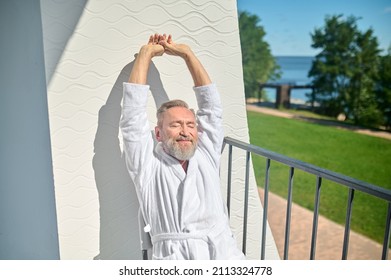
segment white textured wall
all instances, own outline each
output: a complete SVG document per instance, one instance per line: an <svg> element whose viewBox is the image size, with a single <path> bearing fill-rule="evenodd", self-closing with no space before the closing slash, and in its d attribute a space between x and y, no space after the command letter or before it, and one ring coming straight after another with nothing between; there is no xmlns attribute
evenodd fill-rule
<svg viewBox="0 0 391 280"><path fill-rule="evenodd" d="M133 0L97 1L40 0L42 11L49 109L61 259L140 259L137 217L138 203L122 159L120 137L118 126L122 93L122 82L127 80L135 54L153 32L173 34L174 40L191 45L193 49L207 69L212 79L218 86L223 98L225 134L249 142L245 107L236 1ZM150 121L154 126L156 105L167 99L179 98L187 100L194 108L196 103L192 88L192 80L183 61L175 57L164 56L154 59L150 74L151 96L149 105ZM250 259L259 259L262 211L257 192L254 177L251 172L251 182L247 254ZM232 225L240 246L242 226L244 170L245 154L234 153ZM266 259L278 258L273 238L268 230ZM227 165L222 166L222 188L224 193Z"/></svg>

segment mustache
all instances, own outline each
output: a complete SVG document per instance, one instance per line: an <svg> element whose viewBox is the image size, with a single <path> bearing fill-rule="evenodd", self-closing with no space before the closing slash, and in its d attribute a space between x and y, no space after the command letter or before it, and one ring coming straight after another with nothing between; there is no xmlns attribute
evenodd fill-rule
<svg viewBox="0 0 391 280"><path fill-rule="evenodd" d="M189 136L180 136L176 138L176 141L189 141L193 142L193 138Z"/></svg>

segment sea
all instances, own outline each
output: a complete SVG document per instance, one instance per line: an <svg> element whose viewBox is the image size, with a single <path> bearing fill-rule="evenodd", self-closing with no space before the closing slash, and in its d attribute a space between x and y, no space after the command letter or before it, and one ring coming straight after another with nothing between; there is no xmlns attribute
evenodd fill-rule
<svg viewBox="0 0 391 280"><path fill-rule="evenodd" d="M311 83L311 80L308 76L309 71L310 71L314 57L312 56L275 56L276 61L279 66L282 73L280 79L272 81L268 81L268 83L286 83L300 85L306 85ZM310 93L311 89L291 89L291 103L301 104L305 104L308 99L306 96L306 93ZM275 102L276 96L276 89L265 89L269 101Z"/></svg>

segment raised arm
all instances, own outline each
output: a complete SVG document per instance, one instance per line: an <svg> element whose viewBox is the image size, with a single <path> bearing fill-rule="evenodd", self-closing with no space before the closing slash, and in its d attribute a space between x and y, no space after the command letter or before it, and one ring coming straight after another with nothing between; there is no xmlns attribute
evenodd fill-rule
<svg viewBox="0 0 391 280"><path fill-rule="evenodd" d="M164 34L160 39L159 44L163 46L166 54L178 56L182 57L185 61L194 81L194 86L197 87L212 84L209 76L205 69L201 63L192 51L188 45L182 44L177 44L173 42L171 35L167 36Z"/></svg>
<svg viewBox="0 0 391 280"><path fill-rule="evenodd" d="M154 143L151 135L146 108L148 97L149 86L146 85L149 66L153 57L162 55L165 49L158 43L160 35L151 35L147 44L141 47L139 53L136 58L127 83L123 83L123 94L122 115L120 123L121 130L123 137L124 151L127 168L132 179L135 183L139 190L141 190L144 182L151 172L153 165L153 153Z"/></svg>
<svg viewBox="0 0 391 280"><path fill-rule="evenodd" d="M165 53L168 54L182 57L185 61L194 81L194 90L196 94L198 108L197 115L197 119L199 131L202 131L202 135L200 136L199 147L207 151L217 168L220 162L221 151L224 135L222 123L222 110L220 97L216 85L212 83L210 77L201 63L192 51L189 46L182 44L177 44L172 41L171 34L167 38L164 34L162 40L158 43L165 47Z"/></svg>
<svg viewBox="0 0 391 280"><path fill-rule="evenodd" d="M129 83L140 84L147 84L147 79L148 71L150 63L153 57L157 56L161 56L164 52L164 47L158 43L163 39L163 35L154 34L156 35L151 35L149 39L148 44L142 46L137 56L129 78Z"/></svg>

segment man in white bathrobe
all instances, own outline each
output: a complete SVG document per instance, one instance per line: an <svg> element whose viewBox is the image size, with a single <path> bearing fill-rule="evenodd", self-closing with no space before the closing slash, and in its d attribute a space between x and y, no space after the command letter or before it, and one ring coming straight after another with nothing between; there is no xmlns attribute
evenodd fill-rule
<svg viewBox="0 0 391 280"><path fill-rule="evenodd" d="M150 37L149 42L140 49L131 72L128 83L124 83L124 91L122 115L120 126L124 139L124 149L128 171L135 185L144 219L149 228L152 242L152 259L184 260L201 259L246 259L238 248L229 226L229 222L225 205L221 196L219 172L221 150L223 142L222 111L220 99L216 86L211 81L206 71L198 59L187 45L174 43L171 36L154 34ZM157 116L158 121L155 130L155 135L158 142L156 147L149 126L146 109L149 86L145 84L151 59L164 54L174 55L183 58L194 81L194 89L199 109L196 116L184 101L176 100L165 103L158 109Z"/></svg>

